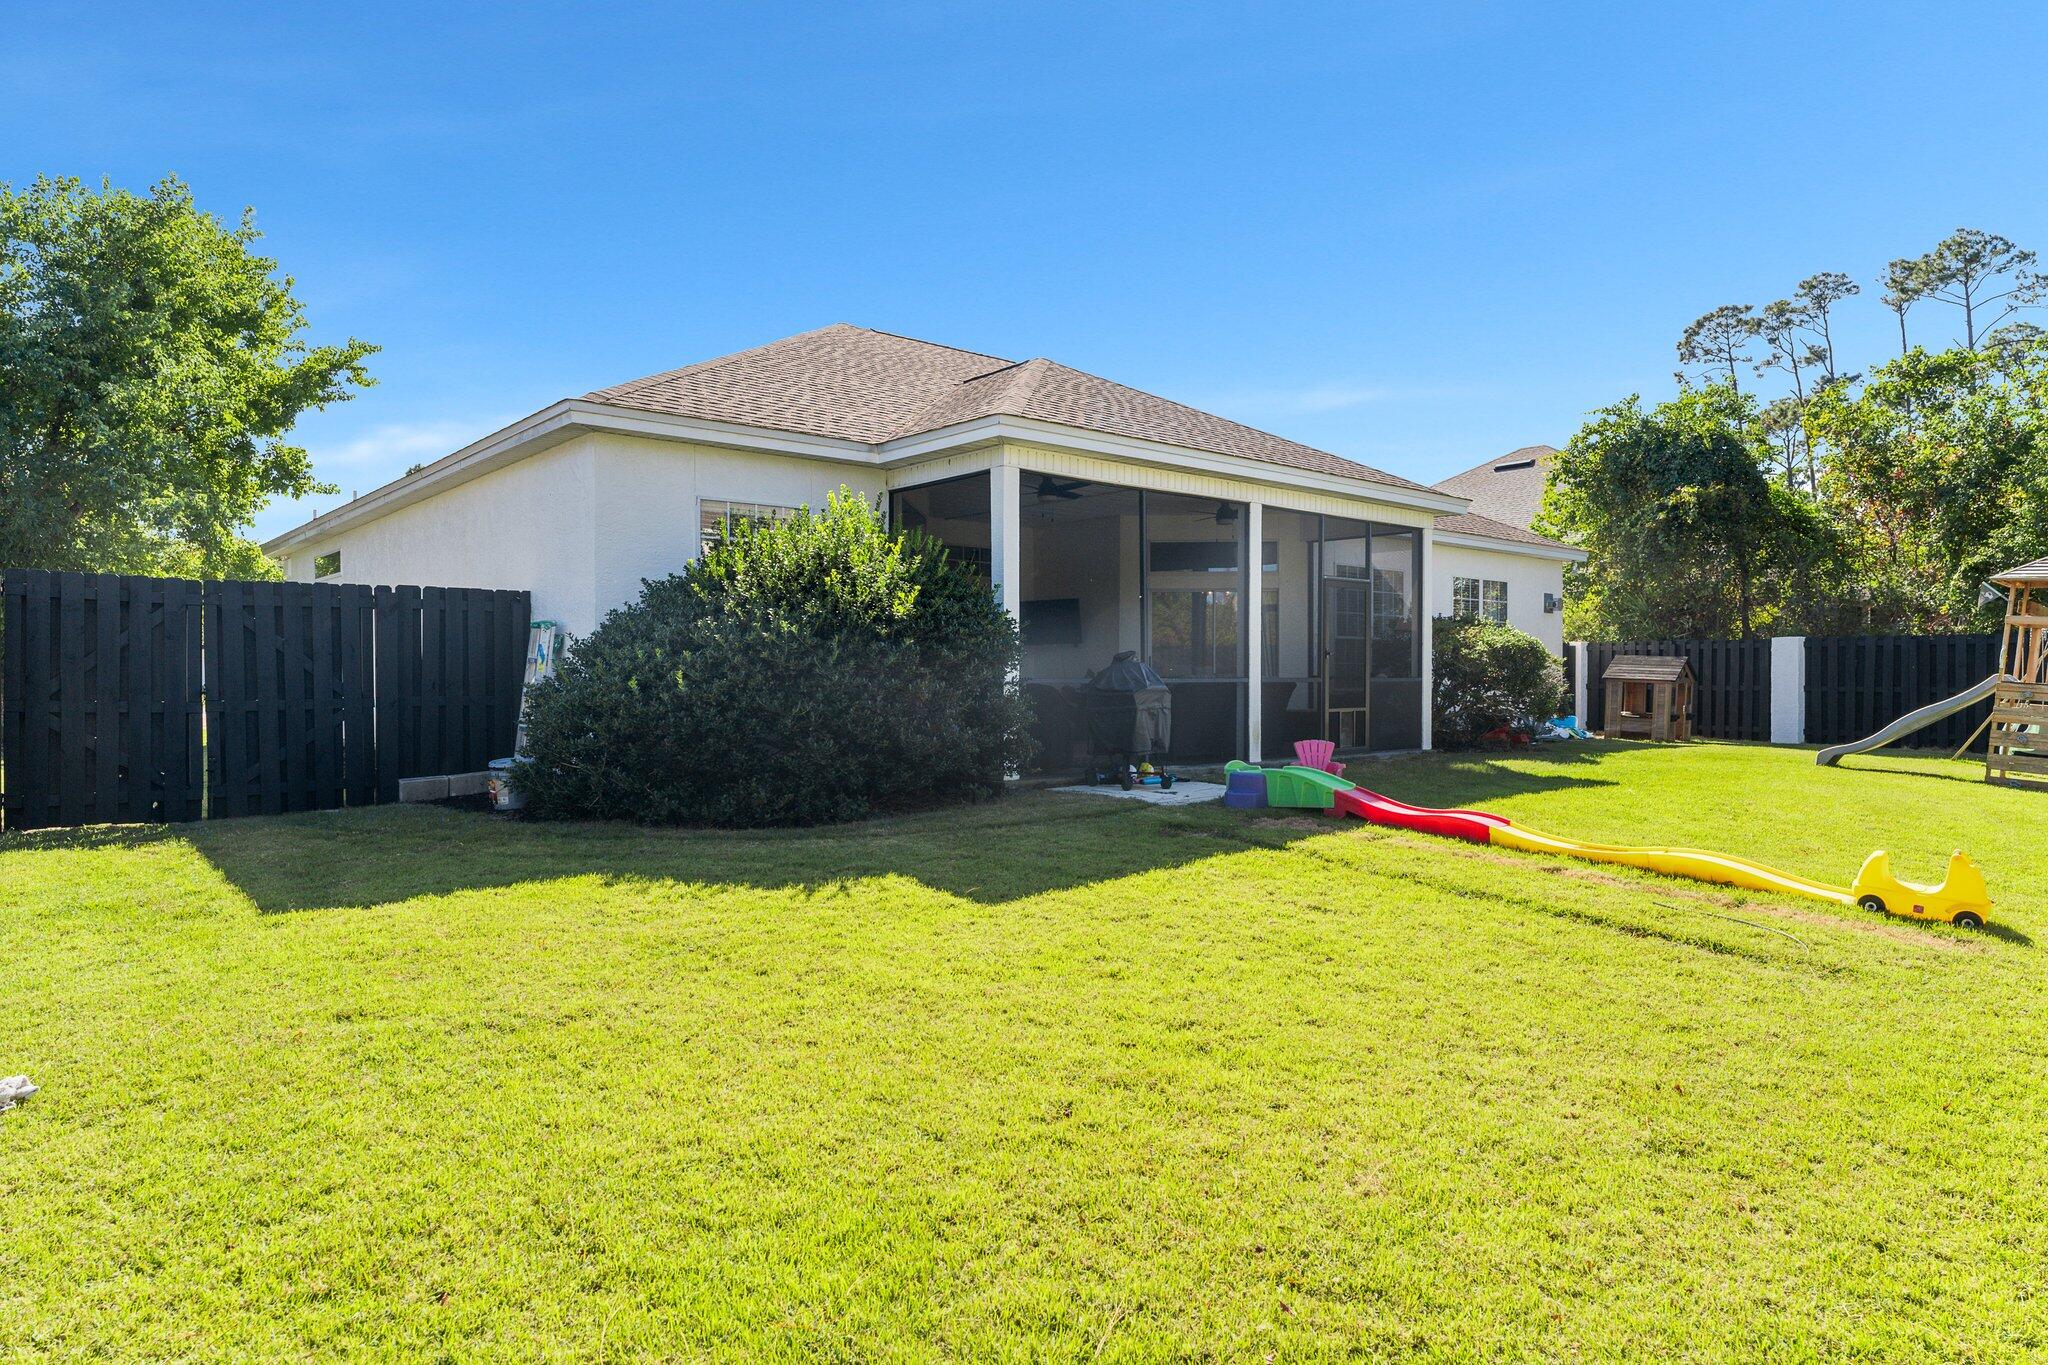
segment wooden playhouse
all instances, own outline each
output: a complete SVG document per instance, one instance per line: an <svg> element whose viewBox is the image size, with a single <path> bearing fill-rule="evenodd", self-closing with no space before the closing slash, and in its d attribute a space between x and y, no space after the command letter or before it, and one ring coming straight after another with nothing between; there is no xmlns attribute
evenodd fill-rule
<svg viewBox="0 0 2048 1365"><path fill-rule="evenodd" d="M1688 661L1682 657L1638 655L1617 655L1610 661L1602 677L1604 692L1601 735L1608 738L1645 738L1657 741L1682 741L1690 739L1694 680Z"/></svg>
<svg viewBox="0 0 2048 1365"><path fill-rule="evenodd" d="M2000 675L1989 720L1986 779L1998 783L2048 784L2048 558L2042 558L1994 576L1990 582L2006 589L2007 602L2000 658Z"/></svg>

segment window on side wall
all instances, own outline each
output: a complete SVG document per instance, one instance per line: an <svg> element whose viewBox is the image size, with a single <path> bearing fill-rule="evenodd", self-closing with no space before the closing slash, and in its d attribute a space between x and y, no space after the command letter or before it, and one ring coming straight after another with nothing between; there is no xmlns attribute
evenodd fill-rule
<svg viewBox="0 0 2048 1365"><path fill-rule="evenodd" d="M1453 616L1460 619L1477 617L1481 614L1482 600L1481 581L1477 578L1453 577Z"/></svg>
<svg viewBox="0 0 2048 1365"><path fill-rule="evenodd" d="M316 556L313 565L313 575L316 580L338 575L341 570L341 553L336 551Z"/></svg>
<svg viewBox="0 0 2048 1365"><path fill-rule="evenodd" d="M1504 624L1508 621L1508 583L1500 580L1482 580L1482 614L1489 620Z"/></svg>
<svg viewBox="0 0 2048 1365"><path fill-rule="evenodd" d="M725 542L734 526L743 523L772 525L787 521L799 510L795 507L713 499L700 499L700 553L707 553Z"/></svg>

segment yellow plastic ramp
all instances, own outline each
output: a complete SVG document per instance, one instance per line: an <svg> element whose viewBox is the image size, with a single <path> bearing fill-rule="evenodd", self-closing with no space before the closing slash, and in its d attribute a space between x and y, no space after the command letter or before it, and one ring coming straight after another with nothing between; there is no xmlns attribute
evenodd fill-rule
<svg viewBox="0 0 2048 1365"><path fill-rule="evenodd" d="M1850 889L1805 878L1736 856L1694 849L1604 845L1550 835L1518 825L1493 830L1490 843L1529 852L1560 854L1760 891L1794 894L1854 907L1856 900Z"/></svg>

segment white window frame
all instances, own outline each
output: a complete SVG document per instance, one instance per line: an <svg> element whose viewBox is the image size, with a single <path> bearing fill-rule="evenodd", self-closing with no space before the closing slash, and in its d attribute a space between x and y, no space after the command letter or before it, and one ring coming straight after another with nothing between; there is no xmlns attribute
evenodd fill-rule
<svg viewBox="0 0 2048 1365"><path fill-rule="evenodd" d="M794 517L802 508L735 499L699 498L699 555L706 553L728 537L736 515L757 523L780 524Z"/></svg>
<svg viewBox="0 0 2048 1365"><path fill-rule="evenodd" d="M1506 624L1508 620L1508 604L1509 584L1504 580L1482 579L1481 584L1481 613L1485 618L1500 624Z"/></svg>
<svg viewBox="0 0 2048 1365"><path fill-rule="evenodd" d="M1509 587L1508 581L1473 577L1454 576L1452 591L1452 616L1458 619L1483 619L1502 624L1507 624Z"/></svg>

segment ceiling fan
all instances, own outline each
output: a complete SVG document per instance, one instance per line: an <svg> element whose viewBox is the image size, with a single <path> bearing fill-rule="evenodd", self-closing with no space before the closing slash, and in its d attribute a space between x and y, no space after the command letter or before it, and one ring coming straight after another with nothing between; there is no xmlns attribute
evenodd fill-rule
<svg viewBox="0 0 2048 1365"><path fill-rule="evenodd" d="M1051 476L1039 475L1035 496L1041 499L1057 498L1074 501L1082 496L1079 490L1086 486L1087 480L1074 479L1063 482Z"/></svg>

